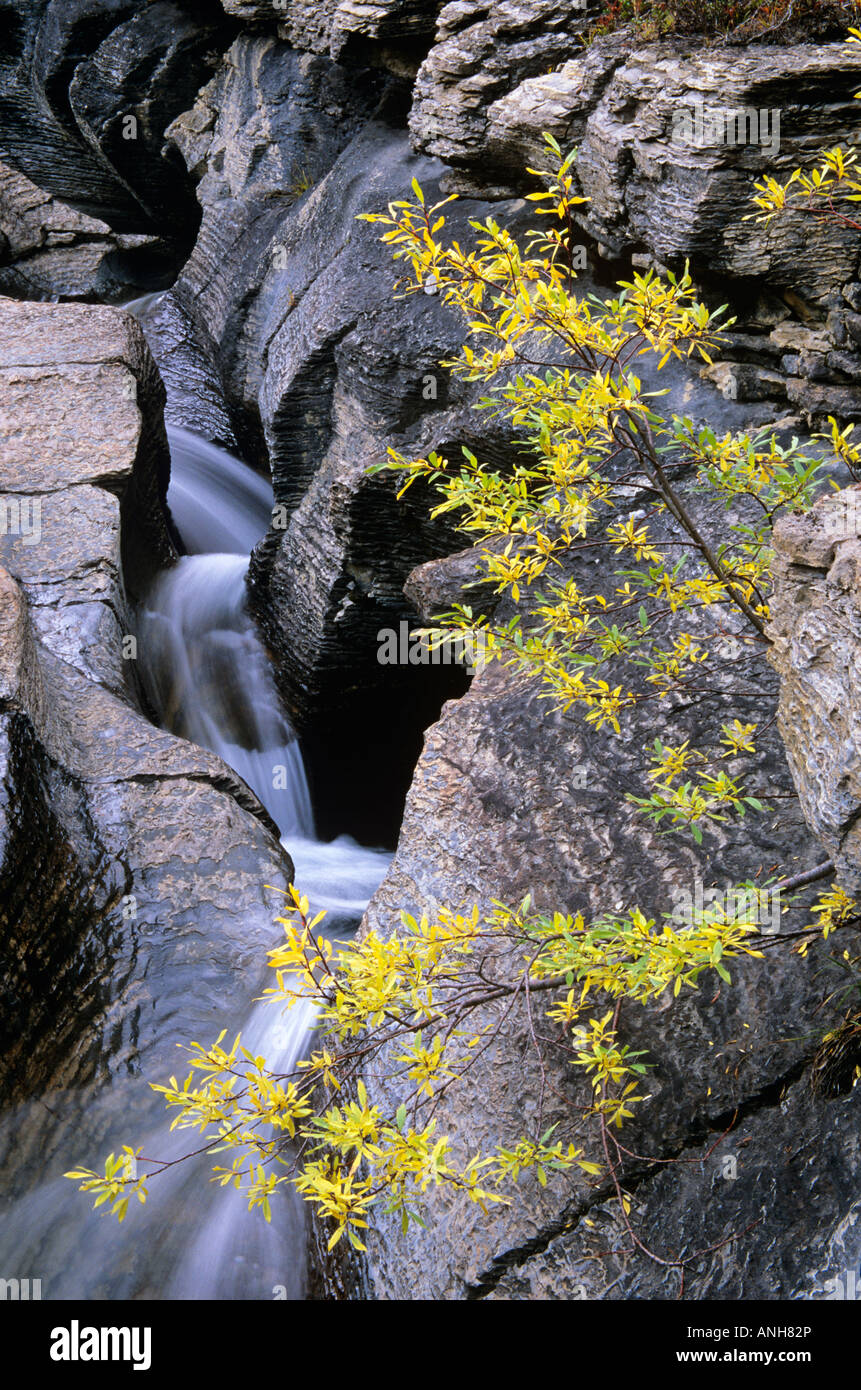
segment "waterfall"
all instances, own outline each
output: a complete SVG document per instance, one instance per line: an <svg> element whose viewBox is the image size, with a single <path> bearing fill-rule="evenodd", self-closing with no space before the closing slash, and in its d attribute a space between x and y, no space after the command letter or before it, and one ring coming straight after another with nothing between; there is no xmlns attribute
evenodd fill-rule
<svg viewBox="0 0 861 1390"><path fill-rule="evenodd" d="M297 886L309 896L313 911L324 908L339 927L353 927L385 873L390 855L363 848L346 835L328 843L316 841L308 784L298 742L280 706L271 670L246 606L246 579L250 550L266 532L274 500L268 484L222 450L172 426L169 430L172 466L168 503L189 555L158 579L141 610L139 629L149 691L168 729L219 754L249 785L272 816L295 865ZM233 1189L219 1189L172 1275L168 1297L233 1297L242 1262L247 1260L248 1215ZM314 1010L298 1006L285 1015L266 1003L254 1006L243 1029L244 1044L281 1072L293 1072L314 1030ZM258 1224L255 1244L265 1237Z"/></svg>
<svg viewBox="0 0 861 1390"><path fill-rule="evenodd" d="M247 609L245 584L250 551L266 532L274 503L270 485L224 451L178 427L168 427L172 464L168 504L189 554L157 580L141 610L139 628L145 683L166 728L219 754L247 782L274 819L295 865L297 886L306 893L315 909L325 909L340 926L357 921L385 872L390 856L385 852L363 848L347 835L327 843L316 840L307 780L298 742L281 708L269 663Z"/></svg>
<svg viewBox="0 0 861 1390"><path fill-rule="evenodd" d="M249 785L272 816L295 866L297 886L308 895L314 910L325 908L339 935L354 928L385 871L391 855L362 847L346 835L328 843L318 841L300 746L280 706L266 655L247 610L245 584L250 551L267 530L273 502L269 484L223 451L183 430L171 428L172 478L168 501L188 554L157 579L140 609L138 625L141 674L151 702L166 728L219 754ZM0 1225L0 1260L15 1258L14 1268L52 1268L50 1298L300 1298L303 1293L305 1234L303 1205L294 1192L275 1199L270 1226L258 1211L249 1214L239 1193L208 1183L214 1159L204 1154L152 1178L146 1212L131 1212L125 1225L98 1211L66 1180L47 1181L5 1207ZM279 1074L292 1072L309 1044L315 1021L312 1007L299 1005L288 1011L266 1003L249 1004L245 1020L235 1018L236 1000L224 999L224 1023ZM57 1119L53 1140L74 1156L71 1135L99 1129L115 1132L124 1123L125 1103L122 1085L91 1095L82 1091L41 1098L6 1115L0 1125L0 1148L25 1132L40 1107L48 1106ZM170 1131L166 1116L148 1134L130 1133L124 1139L142 1145L144 1158L170 1160L200 1145L197 1131ZM261 976L265 968L265 947L261 947ZM86 1157L97 1166L99 1153Z"/></svg>

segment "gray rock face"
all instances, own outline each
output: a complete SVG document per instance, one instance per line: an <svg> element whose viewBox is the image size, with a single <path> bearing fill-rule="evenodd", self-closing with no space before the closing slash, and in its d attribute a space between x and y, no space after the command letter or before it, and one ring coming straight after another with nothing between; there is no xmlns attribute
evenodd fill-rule
<svg viewBox="0 0 861 1390"><path fill-rule="evenodd" d="M851 488L822 499L806 517L783 520L775 529L776 589L772 607L773 662L780 675L780 728L806 820L836 861L838 881L853 895L861 889L861 842L858 823L861 800L861 726L857 702L859 647L861 636L861 514L859 489Z"/></svg>
<svg viewBox="0 0 861 1390"><path fill-rule="evenodd" d="M160 234L164 243L156 256L151 249L148 260L151 279L170 277L176 255L186 255L196 227L197 215L192 188L180 160L165 160L162 151L164 129L173 117L189 105L228 41L232 28L215 0L198 0L190 7L159 0L140 5L128 0L24 0L4 7L4 34L0 57L0 156L53 196L124 234Z"/></svg>
<svg viewBox="0 0 861 1390"><path fill-rule="evenodd" d="M822 149L849 140L858 116L852 102L861 72L861 59L837 44L681 53L675 45L639 50L616 69L587 124L577 163L584 193L591 201L583 210L583 226L615 251L645 246L664 262L688 259L717 273L790 286L803 298L819 300L853 277L858 255L857 239L836 222L823 226L799 213L778 220L765 232L744 219L750 212L754 181L765 173L787 173ZM580 85L575 74L572 96Z"/></svg>
<svg viewBox="0 0 861 1390"><path fill-rule="evenodd" d="M318 792L335 766L344 772L339 798L351 829L374 823L361 789L392 766L395 788L417 751L415 721L403 714L418 698L409 682L387 704L377 662L377 633L412 617L401 590L412 566L452 549L452 534L429 527L418 492L405 527L385 479L366 477L367 464L384 457L387 445L418 452L471 443L466 395L450 395L443 373L423 395L439 361L458 345L460 329L429 296L389 304L392 262L355 215L403 195L415 174L432 188L448 186L452 174L413 156L389 123L398 110L394 88L373 77L288 48L272 36L244 36L235 43L218 75L169 132L198 185L203 217L199 242L173 293L168 347L180 338L196 346L161 360L177 408L212 438L229 442L226 415L245 456L272 470L280 518L251 566L253 601L279 672L281 690L304 741ZM801 61L814 88L836 57L814 58L812 50L763 50L750 65L739 51L710 50L702 60L679 46L655 46L632 59L624 35L601 42L548 77L546 68L567 58L588 15L544 1L540 4L494 7L492 16L473 5L448 5L440 17L437 41L416 84L411 122L414 139L470 177L512 177L550 121L529 83L549 83L588 144L588 121L616 119L628 105L610 94L621 71L639 115L620 130L619 170L653 133L666 167L623 211L627 219L642 205L669 236L681 223L659 200L684 163L668 143L672 113L686 92L707 96L726 83L733 100L754 100L756 63L785 104L788 68ZM820 387L796 390L804 375L767 334L790 310L764 306L753 305L744 360L717 368L713 382L732 400L783 402L820 415L832 400L835 366ZM726 172L735 202L719 199L702 243L701 263L721 270L720 237L731 232L763 161L760 147L691 151L694 182L708 198ZM854 278L857 246L849 259L808 256L818 287ZM218 358L226 408L212 408L213 393L197 366L210 355ZM458 235L464 215L480 218L500 208L474 198L450 211ZM523 90L524 145L499 113ZM201 376L200 409L176 383L194 357L193 377ZM724 257L725 274L765 274L764 270ZM421 124L434 110L452 125L445 136ZM828 109L836 128L845 129L848 105L840 99ZM749 255L763 256L761 235L744 223ZM511 164L503 167L491 153L492 129ZM800 252L795 242L774 264L792 260L795 280ZM639 229L624 248L649 244ZM472 113L467 121L457 104L464 92ZM669 83L677 101L660 96L662 82ZM489 440L502 458L510 442ZM849 396L856 388L843 380L836 389ZM328 830L344 828L321 811ZM590 232L613 239L605 223ZM450 132L467 131L461 147Z"/></svg>
<svg viewBox="0 0 861 1390"><path fill-rule="evenodd" d="M126 580L142 583L172 552L160 505L165 491L152 441L163 437L161 401L147 349L135 321L110 309L1 303L0 308L0 464L2 673L0 677L0 973L4 997L1 1092L4 1102L26 1100L50 1089L117 1079L145 1065L149 1073L174 1066L177 1027L209 1030L232 993L249 998L259 982L262 945L270 939L273 906L262 884L286 885L291 867L259 802L218 757L153 728L138 707ZM48 1109L27 1140L37 1145L51 1119Z"/></svg>
<svg viewBox="0 0 861 1390"><path fill-rule="evenodd" d="M198 183L203 218L195 247L174 291L177 304L194 326L204 352L217 360L231 404L255 420L259 412L257 398L266 369L266 320L288 311L300 290L278 266L284 255L276 255L282 225L296 206L329 171L336 158L377 106L384 80L368 75L360 81L326 59L297 53L273 37L241 38L231 47L217 76L202 90L194 107L171 126L169 136Z"/></svg>
<svg viewBox="0 0 861 1390"><path fill-rule="evenodd" d="M417 176L434 198L439 170L411 156L405 140L376 124L357 137L292 224L285 275L298 301L279 324L274 314L268 331L267 370L259 399L273 471L277 501L291 510L285 530L271 532L251 567L256 609L280 667L282 688L311 753L312 766L344 769L339 794L359 826L368 824L367 786L375 786L399 813L397 788L419 753L418 729L437 713L441 699L456 689L440 670L438 688L410 667L381 671L379 635L415 618L402 593L405 579L417 562L448 552L456 540L449 524L430 521L428 491L412 488L406 505L397 503L392 478L367 475L368 465L385 459L388 446L418 455L435 448L456 453L461 443L484 448L497 463L510 456L511 442L486 429L466 408L466 395L437 364L457 349L463 330L433 295L392 301L392 263L374 228L355 221L357 214L384 206ZM484 209L465 203L452 220L452 236L467 234L466 218ZM371 177L350 178L352 168L373 170Z"/></svg>
<svg viewBox="0 0 861 1390"><path fill-rule="evenodd" d="M565 0L509 0L490 6L480 0L453 0L440 13L435 43L418 73L409 125L417 147L458 167L471 169L487 180L491 171L522 183L524 161L515 147L510 151L491 133L495 107L526 83L549 73L580 50L587 27L586 5L573 5ZM540 142L539 109L533 108L528 119Z"/></svg>
<svg viewBox="0 0 861 1390"><path fill-rule="evenodd" d="M445 673L434 695L409 667L395 683L381 681L378 633L416 616L402 594L403 581L416 563L452 549L451 528L427 521L427 499L415 496L406 527L390 479L367 477L366 465L385 456L387 444L420 449L477 442L477 425L437 364L459 344L460 327L432 295L392 302L393 265L375 230L355 218L401 195L415 175L436 188L441 168L411 154L405 135L373 114L385 85L379 76L355 77L323 58L297 54L270 37L237 40L221 73L170 131L199 182L204 213L199 242L173 294L202 343L218 344L225 393L247 456L269 459L280 516L251 565L253 602L278 668L281 688L306 749L322 824L333 833L348 828L368 839L393 836L410 770L420 749L420 726L436 717L442 698L464 686ZM454 225L463 234L467 216L483 214L482 206L465 203ZM507 443L489 439L491 455L500 456Z"/></svg>
<svg viewBox="0 0 861 1390"><path fill-rule="evenodd" d="M447 705L428 735L410 792L396 857L368 912L365 924L387 934L402 911L433 914L439 907L519 901L528 891L539 908L581 911L588 917L636 904L657 921L673 910L674 892L805 870L823 857L796 804L783 750L774 727L761 735L755 767L744 775L751 791L775 809L708 829L699 848L688 836L660 834L625 801L626 793L643 794L644 749L657 731L667 742L710 742L731 716L766 725L778 699L775 678L762 656L747 647L744 656L717 664L701 697L657 709L647 700L623 721L622 736L592 731L574 715L551 714L534 685L495 665L478 674L465 698ZM624 1042L649 1053L648 1100L628 1126L621 1181L633 1199L632 1219L639 1236L659 1255L691 1254L726 1240L685 1272L685 1298L797 1298L832 1274L833 1234L844 1227L854 1197L859 1151L853 1136L858 1099L814 1100L807 1066L828 1023L819 1007L827 989L816 971L831 949L820 942L804 962L778 937L768 937L763 959L732 963L732 985L713 984L646 1009L625 1004L620 1020ZM341 1263L325 1286L331 1294L385 1298L676 1298L680 1279L643 1257L623 1254L629 1243L606 1185L559 1177L543 1189L523 1175L512 1206L485 1215L449 1193L434 1194L428 1226L403 1238L382 1216L372 1224L366 1261ZM573 1126L571 1109L585 1100L581 1084L550 1056L544 1090L525 1006L506 1017L498 1042L444 1098L437 1111L438 1133L452 1135L469 1154L558 1123ZM431 612L434 576L441 606L471 569L460 555L451 565L426 566L409 583ZM576 572L589 592L612 585L604 563L584 554ZM379 1077L368 1078L372 1100L396 1105L396 1084ZM801 1197L814 1173L827 1174L810 1206ZM807 921L800 905L780 923L784 933ZM598 1144L587 1124L576 1131L580 1142ZM679 1162L649 1165L648 1157Z"/></svg>
<svg viewBox="0 0 861 1390"><path fill-rule="evenodd" d="M695 270L792 286L802 297L821 300L855 275L858 259L857 234L835 222L826 227L800 214L780 219L764 232L747 221L756 178L794 169L824 148L851 141L858 116L852 102L861 77L861 58L839 44L703 49L685 41L631 48L630 35L609 35L578 56L570 7L536 0L529 4L492 7L452 3L441 14L438 40L419 72L410 123L417 145L475 176L522 183L524 166L542 158L542 131L550 131L564 148L579 145L578 172L587 202L577 215L582 226L613 257L644 251L672 266L689 258Z"/></svg>
<svg viewBox="0 0 861 1390"><path fill-rule="evenodd" d="M169 458L161 413L164 393L140 329L132 319L107 308L31 305L3 300L0 359L3 484L5 492L50 507L51 499L71 488L91 484L112 494L126 523L122 540L124 581L133 598L139 596L157 569L171 561L175 552L162 507L168 483ZM37 567L44 555L37 544L7 528L4 543L14 545L23 564L29 553ZM51 531L58 563L70 554L69 537Z"/></svg>
<svg viewBox="0 0 861 1390"><path fill-rule="evenodd" d="M221 0L225 11L251 27L276 25L282 36L298 49L322 54L328 52L332 21L339 0L324 0L319 4L307 4L302 0Z"/></svg>
<svg viewBox="0 0 861 1390"><path fill-rule="evenodd" d="M50 197L15 170L0 163L0 293L21 299L112 299L128 293L134 281L134 251L154 245L155 237L112 233L107 224L93 219Z"/></svg>
<svg viewBox="0 0 861 1390"><path fill-rule="evenodd" d="M433 38L436 17L444 0L325 0L321 3L310 3L306 0L222 0L226 12L251 27L277 27L278 35L299 50L329 56L339 62L375 63L406 75L413 75Z"/></svg>
<svg viewBox="0 0 861 1390"><path fill-rule="evenodd" d="M172 290L146 297L134 311L143 328L165 389L165 423L183 427L235 454L239 449L232 412L227 400L219 369L217 349L206 337L200 322L194 319Z"/></svg>

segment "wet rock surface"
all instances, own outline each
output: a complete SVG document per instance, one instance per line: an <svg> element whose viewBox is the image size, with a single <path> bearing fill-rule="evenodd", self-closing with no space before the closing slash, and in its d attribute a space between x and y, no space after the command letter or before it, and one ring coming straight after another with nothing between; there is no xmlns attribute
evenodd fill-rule
<svg viewBox="0 0 861 1390"><path fill-rule="evenodd" d="M752 369L750 353L737 358L729 346L715 380L731 399L783 399L810 418L859 418L857 341L849 304L859 265L857 230L840 218L824 222L802 211L786 214L766 227L751 223L755 182L767 173L779 178L814 159L820 150L855 141L860 59L842 43L726 47L689 38L644 45L623 30L583 46L584 32L595 19L549 0L486 7L477 2L446 5L440 16L437 38L417 76L409 124L416 148L437 155L452 166L443 183L448 190L498 197L530 185L524 169L547 164L542 134L549 131L565 150L578 146L577 176L586 202L574 213L585 237L609 263L633 257L636 264L681 269L688 260L695 277L716 282L717 303L728 298L743 327L754 297L765 287L793 292L790 304L803 320L790 326L800 337L811 320L825 335L813 354L775 353L763 334Z"/></svg>
<svg viewBox="0 0 861 1390"><path fill-rule="evenodd" d="M773 255L740 219L765 158L762 149L692 150L681 161L669 138L672 111L689 98L708 102L723 84L738 104L772 91L788 102L788 72L800 63L812 93L835 65L836 55L771 49L749 60L738 49L698 58L682 45L653 46L631 57L629 36L611 36L574 58L587 14L543 1L534 5L496 7L490 16L472 4L447 6L414 91L373 71L333 64L320 44L298 53L269 32L239 38L216 77L168 132L197 183L204 216L197 246L171 296L168 353L156 346L179 422L201 424L210 438L229 443L231 431L246 457L271 468L279 517L250 568L253 603L278 669L281 692L305 743L314 787L325 803L332 769L340 769L342 822L334 805L321 808L326 830L390 836L398 813L377 822L363 789L383 777L380 800L397 807L417 750L415 728L436 712L408 677L388 702L377 663L378 633L416 618L401 589L412 567L454 548L451 532L430 525L418 490L405 513L393 505L391 484L364 471L391 446L413 453L473 445L475 425L436 363L457 347L461 329L429 296L390 302L393 267L376 234L354 218L406 193L414 175L434 194L455 184L474 194L489 177L506 180L538 153L541 128L584 141L585 241L598 237L607 256L645 246L644 259L657 258L657 237L679 236L678 246L660 248L673 261L697 251L670 205L677 196L690 200L702 263L728 283L744 285L806 264L821 300L809 330L778 295L741 296L741 339L712 373L712 384L730 401L820 417L856 391L845 379L836 386L838 332L824 325L834 291L847 314L855 313L833 286L856 275L857 245L844 229L834 235L824 258L794 232ZM502 183L487 200L469 195L449 210L453 235L463 234L466 219L496 215L515 226L526 221ZM188 393L171 385L189 376L190 353L171 354L180 319L196 360L217 360L224 400L214 408L211 380ZM824 331L822 385L811 384L791 355L800 335L820 329ZM835 137L848 128L853 64L848 60L827 111ZM558 113L571 112L577 129L551 122L531 83L553 86ZM738 248L756 246L757 265L742 263L717 244L738 226ZM451 169L415 155L400 127L411 100L410 141L453 162ZM619 161L596 165L613 121ZM519 91L522 141L502 118ZM616 237L609 226L642 214L655 220ZM510 163L495 165L490 130L498 116L498 144ZM616 173L620 210L605 214ZM486 452L503 457L510 442L490 439ZM811 132L806 127L786 154L793 160ZM641 192L627 197L639 175L638 151L644 151ZM452 128L431 133L434 113ZM763 63L768 81L755 86ZM591 147L587 125L598 121Z"/></svg>
<svg viewBox="0 0 861 1390"><path fill-rule="evenodd" d="M466 240L470 217L526 226L523 165L541 162L543 130L580 149L583 241L606 272L692 260L695 275L741 310L723 361L700 376L670 366L668 407L724 428L785 416L860 416L861 300L857 231L790 216L766 231L747 221L754 181L854 136L861 62L836 43L701 50L689 41L636 46L625 33L582 47L594 13L550 0L495 4L425 0L227 0L178 5L169 0L15 0L0 16L0 289L22 299L107 297L164 286L195 243L171 292L140 307L166 387L167 418L272 470L277 512L251 566L251 600L308 755L323 833L349 829L368 842L392 838L422 729L467 688L464 674L381 665L379 632L425 623L470 591L476 560L448 525L428 520L429 495L366 472L391 447L412 455L467 447L503 468L516 445L472 410L473 396L438 366L460 344L463 329L432 293L393 301L391 256L356 214L380 210L418 178L432 197L454 189L466 196L449 210L451 234ZM175 1067L174 1042L218 1031L224 1004L256 994L274 906L265 884L285 885L291 869L262 806L220 760L147 722L126 641L134 635L131 603L176 552L166 497L165 393L136 323L113 310L0 302L0 983L11 1007L0 1017L0 1096L25 1108L0 1128L0 1150L24 1187L43 1159L59 1171L67 1143L43 1102L51 1087L89 1116L88 1158L117 1123L90 1103L91 1089L145 1067L148 1076ZM608 1187L557 1178L544 1190L523 1177L518 1201L492 1217L445 1195L409 1239L375 1223L366 1261L316 1258L315 1289L325 1296L468 1298L819 1298L829 1275L856 1265L857 1097L813 1098L809 1063L826 1026L823 944L802 961L775 937L761 960L733 965L733 984L622 1016L623 1040L650 1053L649 1101L628 1131L623 1177L638 1235L662 1256L699 1255L684 1277L621 1251L628 1242ZM642 705L617 739L556 713L511 672L486 669L429 730L410 790L396 859L366 918L387 931L400 913L532 894L538 905L594 914L635 902L659 919L678 889L807 869L831 851L847 887L857 888L857 527L835 541L821 514L779 531L773 672L760 656L721 668L716 691L660 715L666 738L713 738L726 717L769 719L780 695L780 732L769 728L750 790L779 809L713 830L702 847L651 829L624 798L643 789L643 747L655 731L655 709ZM563 1119L584 1096L566 1069L554 1065L545 1107L528 1014L515 1008L493 1049L444 1103L438 1124L475 1149ZM678 114L781 112L780 148L773 123L718 146L678 138Z"/></svg>
<svg viewBox="0 0 861 1390"><path fill-rule="evenodd" d="M200 341L218 343L224 390L246 455L269 457L278 515L251 564L252 602L277 665L282 695L303 739L322 826L330 833L346 829L370 842L393 838L407 781L419 749L418 730L463 683L449 671L433 691L408 668L387 689L380 681L378 633L417 616L403 595L403 582L416 563L452 549L451 527L428 521L428 494L411 496L407 525L391 479L367 476L367 465L385 458L387 445L419 450L478 442L478 427L438 363L458 346L460 327L432 295L392 302L394 268L374 229L355 220L360 213L380 210L419 177L433 196L442 169L412 154L406 136L394 124L400 88L371 73L360 83L326 59L295 54L270 37L237 41L222 72L170 133L199 179L204 213L199 242L172 296L194 324ZM465 203L453 222L456 233L487 207ZM510 441L488 439L492 458L510 453ZM284 73L291 75L291 100L284 100ZM253 155L265 131L265 155Z"/></svg>
<svg viewBox="0 0 861 1390"><path fill-rule="evenodd" d="M111 309L1 303L0 360L4 404L0 427L2 626L0 897L4 1007L2 1096L7 1105L54 1087L100 1082L146 1067L175 1066L173 1044L191 1022L207 1029L233 987L246 999L261 979L261 944L270 937L274 902L262 884L285 885L291 868L267 815L248 788L216 756L155 729L137 705L133 619L125 584L124 508L133 497L138 536L130 560L138 582L165 560L171 542L159 507L167 477L159 479L153 441L163 437L161 403L149 355L135 321Z"/></svg>

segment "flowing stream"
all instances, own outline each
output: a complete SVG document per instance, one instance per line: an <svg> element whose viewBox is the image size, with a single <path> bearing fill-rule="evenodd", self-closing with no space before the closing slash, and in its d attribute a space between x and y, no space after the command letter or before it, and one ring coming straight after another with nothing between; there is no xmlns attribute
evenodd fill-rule
<svg viewBox="0 0 861 1390"><path fill-rule="evenodd" d="M331 923L356 922L385 872L390 855L364 848L345 835L329 843L315 839L312 808L299 745L281 709L266 655L245 606L245 582L250 551L267 529L273 502L269 484L218 448L179 428L169 428L172 462L170 508L189 554L157 581L140 616L139 633L150 693L168 729L219 754L254 790L275 821L296 868L296 880L315 908L325 908Z"/></svg>
<svg viewBox="0 0 861 1390"><path fill-rule="evenodd" d="M299 744L279 704L267 658L247 611L245 584L250 551L267 529L273 501L269 484L222 450L186 431L172 427L170 506L188 554L156 581L139 615L138 630L143 680L166 728L219 754L249 784L273 818L296 868L296 883L341 935L355 926L388 865L389 853L364 848L346 835L326 844L315 838L313 812ZM207 1183L213 1159L206 1156L183 1163L152 1180L146 1213L133 1213L125 1225L94 1211L66 1179L41 1184L6 1209L0 1227L0 1263L2 1267L52 1271L46 1298L123 1297L187 1299L301 1297L303 1293L305 1233L301 1201L289 1193L273 1203L273 1222L268 1226L259 1212L249 1213L239 1193ZM313 1010L256 1003L236 1025L246 1045L280 1073L293 1071L315 1028ZM51 1098L67 1141L79 1115L122 1106L121 1088L112 1087L106 1095ZM166 1121L147 1135L131 1134L146 1155L168 1160L195 1147L196 1131L169 1131ZM22 1109L6 1123L25 1127L41 1101ZM225 1015L235 1017L236 1000L223 1000Z"/></svg>

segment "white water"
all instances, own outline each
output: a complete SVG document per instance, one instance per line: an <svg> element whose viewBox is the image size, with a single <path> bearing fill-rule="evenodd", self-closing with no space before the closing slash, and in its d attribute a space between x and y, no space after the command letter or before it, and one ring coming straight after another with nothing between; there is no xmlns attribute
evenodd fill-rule
<svg viewBox="0 0 861 1390"><path fill-rule="evenodd" d="M330 843L316 841L309 791L299 745L281 709L266 656L246 609L245 586L249 552L267 529L273 501L269 485L223 451L182 430L170 429L172 476L168 502L189 554L158 580L144 606L139 626L141 651L145 651L151 692L168 728L220 755L251 787L274 819L295 865L295 881L315 910L324 908L338 927L354 925L386 871L389 854L363 848L346 835ZM242 1263L247 1260L247 1216L238 1193L224 1188L211 1201L170 1283L169 1298L230 1297L231 1270L242 1284ZM299 1006L285 1014L272 1005L256 1004L242 1028L244 1044L282 1073L293 1072L314 1030L313 1010Z"/></svg>
<svg viewBox="0 0 861 1390"><path fill-rule="evenodd" d="M157 580L139 618L139 648L145 683L166 727L218 753L252 787L277 824L296 868L296 882L315 908L326 908L339 935L354 926L385 871L390 855L362 847L345 835L330 843L318 842L300 747L281 709L265 654L245 607L245 583L249 550L266 531L273 502L268 484L222 451L182 430L169 430L174 471L168 501L190 554ZM268 1226L260 1212L249 1213L239 1193L208 1184L212 1163L225 1160L204 1155L152 1178L146 1211L131 1211L123 1227L103 1211L94 1212L72 1183L62 1179L42 1184L6 1208L0 1228L0 1273L16 1269L49 1274L45 1298L269 1299L282 1287L289 1299L303 1296L305 1227L301 1201L289 1193L273 1201L273 1222ZM238 1000L222 1000L225 1025L279 1074L291 1073L307 1048L315 1025L312 1009L250 1003L244 1021L234 1015ZM123 1087L117 1086L91 1096L84 1092L45 1097L4 1118L0 1139L23 1132L48 1109L56 1118L55 1142L64 1153L77 1154L71 1136L106 1117L109 1126L125 1125ZM168 1161L202 1144L198 1131L168 1131L168 1119L147 1136L123 1134L123 1140L142 1144L144 1158ZM261 975L265 964L265 945L261 945Z"/></svg>
<svg viewBox="0 0 861 1390"><path fill-rule="evenodd" d="M246 607L245 582L250 551L266 532L274 500L268 483L222 450L182 429L169 428L173 472L167 500L189 554L159 578L145 604L139 622L140 647L145 656L148 687L168 729L219 754L249 784L274 819L296 867L296 883L313 905L342 918L358 918L384 875L390 855L361 847L347 835L328 843L316 840L308 785L298 743L280 706L269 664Z"/></svg>
<svg viewBox="0 0 861 1390"><path fill-rule="evenodd" d="M170 508L187 550L191 554L220 552L248 556L268 527L273 502L270 484L223 450L182 428L170 426L168 430L171 458Z"/></svg>

